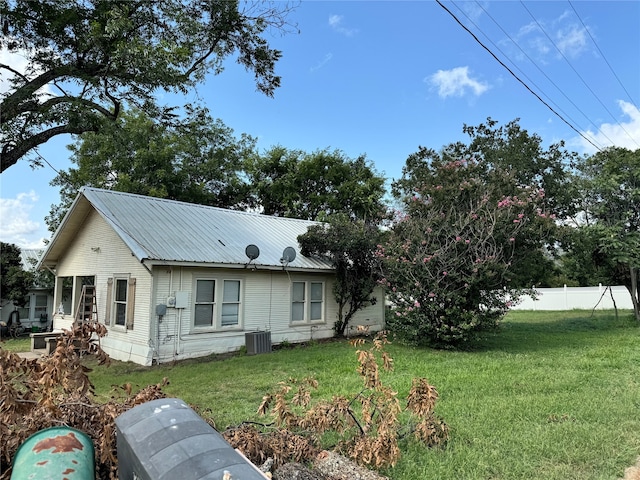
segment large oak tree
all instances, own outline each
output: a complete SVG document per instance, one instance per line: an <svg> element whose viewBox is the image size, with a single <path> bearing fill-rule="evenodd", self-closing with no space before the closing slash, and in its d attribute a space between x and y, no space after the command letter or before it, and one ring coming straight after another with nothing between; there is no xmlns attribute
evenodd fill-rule
<svg viewBox="0 0 640 480"><path fill-rule="evenodd" d="M246 160L245 165L248 182L251 188L255 203L265 214L313 220L323 220L336 213L344 214L353 219L361 219L371 224L380 220L386 209L383 200L385 193L385 179L363 155L353 159L340 150L318 150L310 153L299 150L293 150L280 146L275 146Z"/></svg>
<svg viewBox="0 0 640 480"><path fill-rule="evenodd" d="M53 205L47 220L50 232L55 230L82 186L89 186L212 206L230 208L243 209L251 206L249 188L244 179L244 161L255 151L255 140L247 135L236 136L221 120L212 118L206 109L187 107L184 117L174 119L170 122L158 122L146 113L139 110L123 112L118 120L97 132L87 132L79 136L75 142L68 147L72 153L71 160L74 166L65 171L61 171L52 181L52 185L60 187L61 203Z"/></svg>
<svg viewBox="0 0 640 480"><path fill-rule="evenodd" d="M9 90L0 96L0 129L3 139L0 164L2 172L26 156L34 166L38 164L37 158L29 155L37 147L57 135L99 131L105 124L118 118L124 106L150 109L156 102L156 94L161 91L184 93L204 79L207 73L221 73L223 60L231 56L255 75L257 90L271 96L280 83L280 77L275 74L275 65L282 53L270 47L263 35L267 29L287 30L288 4L271 4L222 0L164 0L159 2L144 0L0 0L2 31L0 48L24 56L28 62L24 71L14 65L0 64L3 77L11 77Z"/></svg>

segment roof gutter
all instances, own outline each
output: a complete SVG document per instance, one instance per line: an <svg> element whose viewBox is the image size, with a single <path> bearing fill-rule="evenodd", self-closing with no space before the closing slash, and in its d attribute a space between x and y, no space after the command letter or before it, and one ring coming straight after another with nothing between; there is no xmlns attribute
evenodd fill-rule
<svg viewBox="0 0 640 480"><path fill-rule="evenodd" d="M253 263L248 267L244 264L207 263L199 262L195 262L156 260L148 260L147 264L153 267L158 266L172 266L189 267L212 268L218 268L237 269L253 271L286 271L295 272L326 273L330 273L334 271L334 269L329 267L323 268L308 268L291 266L259 264Z"/></svg>

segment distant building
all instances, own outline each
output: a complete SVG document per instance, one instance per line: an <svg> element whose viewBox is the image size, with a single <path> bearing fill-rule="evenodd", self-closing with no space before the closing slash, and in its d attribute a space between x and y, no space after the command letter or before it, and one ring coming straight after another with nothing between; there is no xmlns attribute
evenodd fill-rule
<svg viewBox="0 0 640 480"><path fill-rule="evenodd" d="M2 303L0 310L0 320L4 322L8 321L10 315L14 310L18 309L21 324L24 326L26 331L32 330L34 327L38 330L45 330L51 323L51 315L53 311L53 292L46 286L35 284L29 292L27 299L27 304L23 307L17 307L11 302ZM27 271L35 271L36 267L44 252L44 249L21 249L21 261L23 269Z"/></svg>

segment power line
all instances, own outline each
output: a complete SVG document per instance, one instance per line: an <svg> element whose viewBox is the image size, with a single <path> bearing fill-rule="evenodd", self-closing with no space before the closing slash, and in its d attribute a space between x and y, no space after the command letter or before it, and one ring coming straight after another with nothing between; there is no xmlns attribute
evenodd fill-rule
<svg viewBox="0 0 640 480"><path fill-rule="evenodd" d="M52 165L47 159L38 152L37 148L34 148L32 151L43 161L58 175L60 175L60 172L55 168Z"/></svg>
<svg viewBox="0 0 640 480"><path fill-rule="evenodd" d="M598 130L598 128L591 120L565 93L528 54L511 35L507 32L502 27L480 3L476 0L476 3L483 11L500 29L503 33L537 69L565 98L577 111L581 113L584 118ZM575 124L577 124L577 122L546 94L544 94L543 90L520 69L515 62L511 61L511 62L538 90L542 92L549 101L551 103ZM510 58L500 48L493 43L486 33L485 35L498 50L507 58ZM602 134L611 144L615 143L603 133ZM467 16L468 19L482 32L479 26L477 25ZM597 141L592 137L591 137L594 142Z"/></svg>
<svg viewBox="0 0 640 480"><path fill-rule="evenodd" d="M597 43L591 34L590 30L589 30L576 10L571 0L568 0L568 2L576 16L580 21L583 27L589 36L594 45L609 68L611 72L616 79L618 83L624 91L632 104L637 108L638 107L636 103L631 96L621 81L608 61L605 55L599 47Z"/></svg>
<svg viewBox="0 0 640 480"><path fill-rule="evenodd" d="M601 151L601 149L568 121L535 92L522 80L503 62L486 46L478 39L476 35L472 32L457 18L455 14L442 4L440 0L435 1L466 31L473 37L476 42L480 45L501 65L520 83L553 113L579 135L595 148L596 150Z"/></svg>
<svg viewBox="0 0 640 480"><path fill-rule="evenodd" d="M620 127L629 137L634 143L640 147L636 141L610 111L607 107L594 91L591 88L565 55L546 31L544 28L526 6L522 0L520 0L520 3L534 21L538 27L560 54L583 84L600 104L609 114L615 123L617 123Z"/></svg>

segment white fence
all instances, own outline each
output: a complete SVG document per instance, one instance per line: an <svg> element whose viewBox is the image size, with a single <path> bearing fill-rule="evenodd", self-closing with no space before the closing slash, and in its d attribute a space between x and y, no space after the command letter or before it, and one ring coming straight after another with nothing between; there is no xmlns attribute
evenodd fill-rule
<svg viewBox="0 0 640 480"><path fill-rule="evenodd" d="M591 310L595 308L600 309L633 309L631 297L625 286L618 286L608 287L601 285L594 287L567 287L566 285L562 288L536 288L538 295L535 300L528 296L523 296L518 304L511 309L516 310L567 310L578 309ZM612 297L615 301L615 307Z"/></svg>

